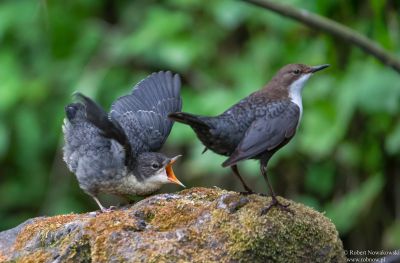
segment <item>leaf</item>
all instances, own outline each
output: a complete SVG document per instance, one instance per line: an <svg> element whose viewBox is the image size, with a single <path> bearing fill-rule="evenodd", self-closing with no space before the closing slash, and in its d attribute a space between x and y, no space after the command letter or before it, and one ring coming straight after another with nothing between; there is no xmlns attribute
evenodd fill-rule
<svg viewBox="0 0 400 263"><path fill-rule="evenodd" d="M353 64L348 75L348 79L344 80L348 89L352 89L357 95L355 96L356 100L355 101L362 110L367 113L373 113L386 112L392 114L396 114L400 109L400 87L399 76L394 71L374 63L364 63L358 62Z"/></svg>
<svg viewBox="0 0 400 263"><path fill-rule="evenodd" d="M389 153L393 155L400 152L400 122L398 122L394 129L389 133L385 140L385 148L388 152Z"/></svg>
<svg viewBox="0 0 400 263"><path fill-rule="evenodd" d="M0 159L2 159L7 151L9 146L9 132L6 125L5 125L3 121L1 121L0 124Z"/></svg>
<svg viewBox="0 0 400 263"><path fill-rule="evenodd" d="M226 28L231 29L236 27L243 22L244 18L249 14L249 10L246 4L236 2L228 0L219 0L214 3L213 6L214 19L221 25Z"/></svg>
<svg viewBox="0 0 400 263"><path fill-rule="evenodd" d="M327 156L333 149L341 138L346 127L345 123L339 121L339 117L331 104L322 104L314 107L313 110L307 110L303 116L303 118L298 136L299 138L301 150L305 153L314 157L315 158L321 158Z"/></svg>
<svg viewBox="0 0 400 263"><path fill-rule="evenodd" d="M362 214L365 214L371 206L373 202L379 195L383 188L384 184L384 178L380 173L369 178L358 187L358 189L352 191L345 195L339 200L327 205L326 210L326 216L331 219L337 228L340 234L343 235L350 231L358 222L361 218Z"/></svg>
<svg viewBox="0 0 400 263"><path fill-rule="evenodd" d="M18 63L18 58L14 55L10 49L3 49L0 53L0 68L3 70L0 70L0 77L1 81L0 90L0 112L5 111L12 107L21 97L23 94L22 90L23 88L23 78L21 73L20 66Z"/></svg>
<svg viewBox="0 0 400 263"><path fill-rule="evenodd" d="M304 183L306 190L312 193L315 193L322 197L328 197L332 192L334 184L334 171L335 169L332 163L326 162L328 163L311 165L306 174L305 181Z"/></svg>

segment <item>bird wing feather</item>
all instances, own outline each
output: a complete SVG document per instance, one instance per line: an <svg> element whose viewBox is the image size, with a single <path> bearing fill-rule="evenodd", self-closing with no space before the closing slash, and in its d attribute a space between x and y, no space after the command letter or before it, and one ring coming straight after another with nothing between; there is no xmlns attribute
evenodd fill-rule
<svg viewBox="0 0 400 263"><path fill-rule="evenodd" d="M62 128L64 135L65 143L63 147L63 158L72 173L77 173L79 169L92 164L85 164L85 160L88 158L96 162L98 161L103 164L103 169L114 169L119 166L118 164L123 162L124 151L122 145L115 141L109 139L108 136L110 133L107 134L90 120L87 117L87 106L83 103L80 102L68 104L65 108L66 117ZM89 115L93 114L93 110L89 109ZM99 125L104 128L103 124ZM95 117L96 119L102 117Z"/></svg>
<svg viewBox="0 0 400 263"><path fill-rule="evenodd" d="M289 101L287 102L271 103L267 106L265 115L254 120L246 132L243 138L233 153L223 164L223 166L230 166L240 161L254 157L266 151L272 151L287 139L292 137L296 130L300 114L299 106Z"/></svg>
<svg viewBox="0 0 400 263"><path fill-rule="evenodd" d="M172 128L173 122L167 118L169 113L180 111L182 107L182 100L180 93L181 82L178 74L173 75L170 71L154 73L137 84L133 89L131 94L119 98L112 104L109 118L118 121L125 131L135 153L137 154L147 151L157 151L162 147ZM138 137L142 141L138 142Z"/></svg>
<svg viewBox="0 0 400 263"><path fill-rule="evenodd" d="M89 98L78 92L74 95L83 102L85 112L84 116L86 121L90 123L99 129L99 133L102 137L115 140L125 149L125 164L130 165L134 160L134 156L132 156L131 144L125 130L123 128L118 122L113 119L108 118L107 114L99 104Z"/></svg>

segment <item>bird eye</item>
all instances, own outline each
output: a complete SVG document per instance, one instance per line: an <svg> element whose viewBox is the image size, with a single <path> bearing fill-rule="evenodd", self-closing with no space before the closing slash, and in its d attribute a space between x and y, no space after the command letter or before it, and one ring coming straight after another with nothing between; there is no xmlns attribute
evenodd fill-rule
<svg viewBox="0 0 400 263"><path fill-rule="evenodd" d="M160 166L156 163L154 163L151 165L153 169L158 169L159 167Z"/></svg>
<svg viewBox="0 0 400 263"><path fill-rule="evenodd" d="M297 69L292 72L297 75L298 73L299 75L300 71L301 70Z"/></svg>

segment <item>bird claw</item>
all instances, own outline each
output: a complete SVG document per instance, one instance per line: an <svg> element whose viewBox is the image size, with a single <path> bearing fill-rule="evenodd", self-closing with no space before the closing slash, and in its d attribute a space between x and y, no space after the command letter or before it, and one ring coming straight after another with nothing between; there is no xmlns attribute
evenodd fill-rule
<svg viewBox="0 0 400 263"><path fill-rule="evenodd" d="M295 215L294 214L293 210L289 209L290 204L284 204L280 203L276 197L274 196L272 196L272 200L269 205L261 210L261 215L263 215L267 214L272 207L276 207L293 215Z"/></svg>
<svg viewBox="0 0 400 263"><path fill-rule="evenodd" d="M108 208L104 208L104 206L101 210L101 213L109 213L114 211L118 208L115 206L111 206Z"/></svg>

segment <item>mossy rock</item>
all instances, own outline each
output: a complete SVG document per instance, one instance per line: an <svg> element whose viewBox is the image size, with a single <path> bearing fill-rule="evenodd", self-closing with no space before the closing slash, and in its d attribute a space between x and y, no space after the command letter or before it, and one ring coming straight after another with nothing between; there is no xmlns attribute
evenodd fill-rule
<svg viewBox="0 0 400 263"><path fill-rule="evenodd" d="M273 207L266 216L260 214L261 209L270 202L270 198L257 195L245 195L216 188L193 188L174 194L160 194L145 199L132 206L123 207L108 213L71 214L31 219L17 227L0 233L0 260L7 262L140 262L340 262L346 261L341 241L335 228L329 219L317 211L298 203L280 198L280 202L289 203L294 215Z"/></svg>

